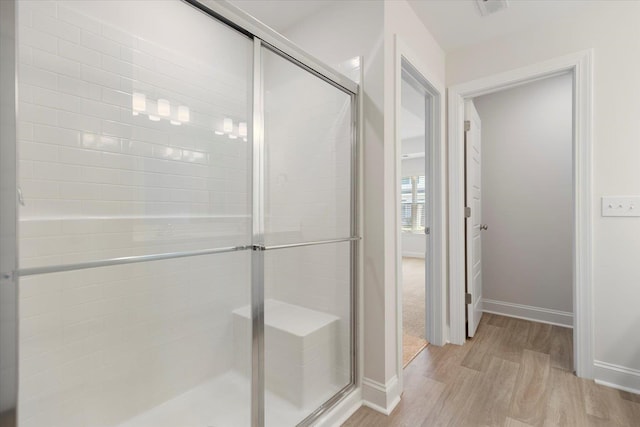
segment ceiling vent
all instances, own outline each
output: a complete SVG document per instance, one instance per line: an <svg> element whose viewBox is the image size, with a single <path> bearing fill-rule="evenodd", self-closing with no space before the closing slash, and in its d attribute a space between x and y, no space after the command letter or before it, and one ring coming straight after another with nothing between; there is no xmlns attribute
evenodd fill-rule
<svg viewBox="0 0 640 427"><path fill-rule="evenodd" d="M486 16L497 12L506 9L508 6L508 0L476 0L479 9L482 16Z"/></svg>

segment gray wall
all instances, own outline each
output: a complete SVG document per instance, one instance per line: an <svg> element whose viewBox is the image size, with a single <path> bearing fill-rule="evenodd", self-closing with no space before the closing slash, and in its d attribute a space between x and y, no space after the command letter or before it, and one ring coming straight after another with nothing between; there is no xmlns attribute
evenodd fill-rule
<svg viewBox="0 0 640 427"><path fill-rule="evenodd" d="M0 75L0 426L11 425L16 404L17 380L17 292L16 281L3 276L16 269L16 144L15 87L15 12L14 2L2 1L0 5Z"/></svg>
<svg viewBox="0 0 640 427"><path fill-rule="evenodd" d="M474 101L482 121L482 222L490 228L482 234L483 291L485 299L546 309L572 312L572 102L572 75L566 74L493 94L478 97ZM530 317L540 316L538 320L559 321L542 312L490 303L484 308L493 311L503 308L508 313Z"/></svg>

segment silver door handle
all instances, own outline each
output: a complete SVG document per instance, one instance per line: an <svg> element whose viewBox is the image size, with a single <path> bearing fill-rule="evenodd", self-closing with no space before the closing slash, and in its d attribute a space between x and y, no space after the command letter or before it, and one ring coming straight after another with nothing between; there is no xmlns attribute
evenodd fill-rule
<svg viewBox="0 0 640 427"><path fill-rule="evenodd" d="M484 224L481 224L480 226L480 230L486 230L488 229L488 225Z"/></svg>
<svg viewBox="0 0 640 427"><path fill-rule="evenodd" d="M18 201L20 205L25 206L25 203L23 195L21 188L22 187L17 187L17 193Z"/></svg>

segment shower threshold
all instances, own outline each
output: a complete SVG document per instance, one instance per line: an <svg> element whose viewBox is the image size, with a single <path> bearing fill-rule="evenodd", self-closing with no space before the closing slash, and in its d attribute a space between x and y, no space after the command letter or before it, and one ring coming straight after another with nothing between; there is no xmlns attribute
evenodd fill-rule
<svg viewBox="0 0 640 427"><path fill-rule="evenodd" d="M229 371L147 411L136 416L118 425L117 427L212 427L251 426L249 381L246 377L236 371ZM265 402L267 410L265 425L269 427L277 427L294 426L324 402L318 402L315 407L301 408L272 392L267 390L265 394ZM337 387L326 398L339 391Z"/></svg>

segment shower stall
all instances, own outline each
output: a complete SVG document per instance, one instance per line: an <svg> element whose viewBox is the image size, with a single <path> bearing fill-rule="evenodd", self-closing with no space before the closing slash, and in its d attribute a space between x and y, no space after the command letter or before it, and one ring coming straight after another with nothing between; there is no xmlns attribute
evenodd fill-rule
<svg viewBox="0 0 640 427"><path fill-rule="evenodd" d="M205 0L2 0L2 42L1 234L0 427L210 427L310 425L356 387L356 293L358 254L358 207L357 84L310 57L279 35L228 4Z"/></svg>

